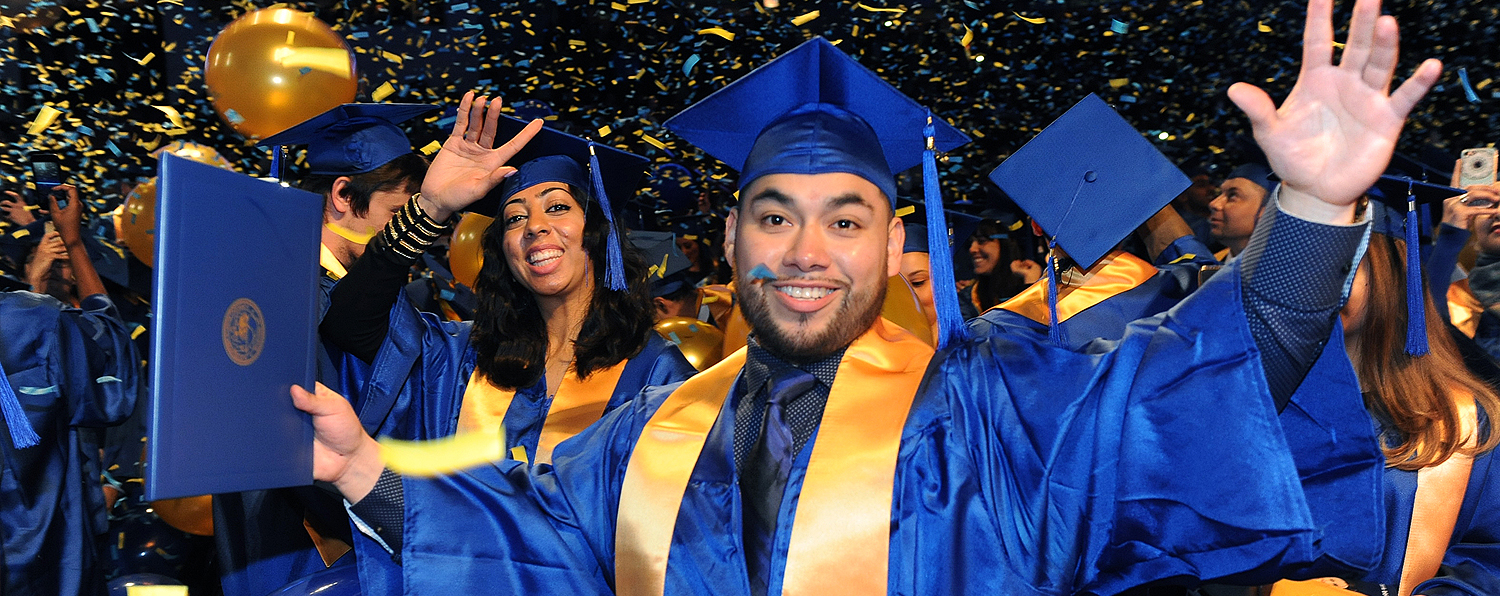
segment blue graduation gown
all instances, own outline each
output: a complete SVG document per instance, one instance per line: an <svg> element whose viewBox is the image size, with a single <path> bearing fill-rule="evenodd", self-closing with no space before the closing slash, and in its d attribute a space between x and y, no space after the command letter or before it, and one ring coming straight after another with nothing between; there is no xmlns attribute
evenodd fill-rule
<svg viewBox="0 0 1500 596"><path fill-rule="evenodd" d="M935 356L904 425L893 488L888 589L890 594L1112 594L1149 582L1220 578L1231 583L1268 583L1289 571L1303 571L1325 554L1267 386L1240 299L1240 274L1232 268L1160 318L1132 323L1118 342L1093 342L1087 350L1067 350L1019 333L981 337ZM607 593L613 589L616 519L627 462L642 428L673 388L654 388L556 449L553 467L504 462L439 479L405 478L404 572L410 592ZM691 475L676 522L667 569L666 594L748 594L737 473L733 461L733 411L742 391L735 389L726 402ZM786 514L799 496L814 438L802 452L788 482L773 559L783 563L794 516ZM1372 515L1380 509L1377 493L1350 491L1366 498L1349 515ZM1349 407L1361 406L1357 391L1320 395ZM1373 426L1363 425L1365 436L1349 438L1373 446ZM782 569L771 574L771 594L779 591Z"/></svg>
<svg viewBox="0 0 1500 596"><path fill-rule="evenodd" d="M472 322L447 322L432 314L419 312L403 297L391 311L389 332L364 379L350 379L355 409L369 434L407 440L431 440L455 434L462 400L475 364L476 353L469 341ZM652 333L644 349L627 362L604 412L610 412L633 400L646 386L666 385L682 381L696 372L675 346ZM507 452L518 446L534 456L550 402L544 379L517 391L503 421ZM354 536L364 596L402 593L401 569L381 546L366 537Z"/></svg>
<svg viewBox="0 0 1500 596"><path fill-rule="evenodd" d="M101 294L84 298L81 309L69 308L51 297L27 292L0 292L0 362L41 444L25 449L14 449L7 430L0 432L3 467L0 471L0 522L3 526L4 593L13 596L69 596L102 592L104 579L95 552L96 536L107 530L95 514L104 508L98 461L85 455L82 432L123 422L136 406L139 360L130 335L109 299Z"/></svg>

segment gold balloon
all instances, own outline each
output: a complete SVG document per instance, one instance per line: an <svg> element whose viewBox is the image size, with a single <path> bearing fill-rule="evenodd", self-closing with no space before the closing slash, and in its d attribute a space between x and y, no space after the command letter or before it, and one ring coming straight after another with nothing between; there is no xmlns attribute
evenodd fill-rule
<svg viewBox="0 0 1500 596"><path fill-rule="evenodd" d="M656 322L655 329L663 338L676 344L689 362L696 370L701 371L719 362L723 355L724 334L712 325L690 317L669 317Z"/></svg>
<svg viewBox="0 0 1500 596"><path fill-rule="evenodd" d="M212 536L214 532L211 495L162 500L151 502L151 509L166 523L181 531L200 536Z"/></svg>
<svg viewBox="0 0 1500 596"><path fill-rule="evenodd" d="M342 36L309 13L282 7L273 7L250 12L231 23L216 37L209 49L204 70L204 77L216 110L223 119L244 136L254 139L265 138L354 99L356 91L355 60Z"/></svg>
<svg viewBox="0 0 1500 596"><path fill-rule="evenodd" d="M127 197L124 203L120 224L123 234L120 239L136 258L148 266L154 267L154 245L157 181L154 177L137 185Z"/></svg>
<svg viewBox="0 0 1500 596"><path fill-rule="evenodd" d="M882 317L904 328L929 345L936 345L931 329L914 290L903 276L899 274L889 278L885 301L882 310Z"/></svg>
<svg viewBox="0 0 1500 596"><path fill-rule="evenodd" d="M472 289L483 264L482 237L494 219L490 217L471 212L464 214L456 227L449 252L449 266L455 280Z"/></svg>

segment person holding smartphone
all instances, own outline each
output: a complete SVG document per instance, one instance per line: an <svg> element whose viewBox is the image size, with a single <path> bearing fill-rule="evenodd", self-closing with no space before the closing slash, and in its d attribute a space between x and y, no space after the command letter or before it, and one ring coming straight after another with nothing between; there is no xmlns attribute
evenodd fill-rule
<svg viewBox="0 0 1500 596"><path fill-rule="evenodd" d="M119 424L129 416L136 405L139 354L92 264L83 241L80 205L75 187L60 184L47 199L55 227L46 251L61 250L70 264L80 299L76 307L46 295L28 291L0 292L0 403L9 436L0 436L0 455L5 473L0 481L0 526L28 530L3 534L3 593L15 596L97 594L105 590L99 559L92 545L105 529L102 517L104 494L98 487L99 464L87 456L86 436L92 429Z"/></svg>

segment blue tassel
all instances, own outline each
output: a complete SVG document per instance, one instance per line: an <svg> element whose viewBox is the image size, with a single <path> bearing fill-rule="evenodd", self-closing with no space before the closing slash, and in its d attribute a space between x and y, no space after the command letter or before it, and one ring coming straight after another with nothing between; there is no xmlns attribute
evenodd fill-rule
<svg viewBox="0 0 1500 596"><path fill-rule="evenodd" d="M1049 244L1049 253L1047 259L1048 284L1047 299L1049 314L1049 340L1056 345L1063 345L1065 340L1060 324L1058 312L1058 283L1057 260L1055 255L1056 243L1055 237Z"/></svg>
<svg viewBox="0 0 1500 596"><path fill-rule="evenodd" d="M594 143L589 141L589 163L593 194L603 210L608 225L606 255L607 262L606 279L609 289L616 291L624 291L627 286L624 273L622 252L613 212L604 186L599 163L594 147Z"/></svg>
<svg viewBox="0 0 1500 596"><path fill-rule="evenodd" d="M1405 223L1406 261L1406 295L1408 315L1408 325L1405 350L1408 355L1419 356L1427 354L1429 350L1425 317L1425 306L1422 295L1422 285L1418 212L1415 209L1414 199L1410 199Z"/></svg>
<svg viewBox="0 0 1500 596"><path fill-rule="evenodd" d="M929 110L923 133L926 143L922 158L924 193L930 264L930 276L934 294L934 301L939 331L938 348L942 349L955 342L967 340L966 327L959 307L955 284L949 236L940 190L935 157L935 130Z"/></svg>
<svg viewBox="0 0 1500 596"><path fill-rule="evenodd" d="M27 448L36 445L40 442L40 438L33 429L21 405L2 368L0 368L0 413L3 413L4 420L10 432L13 446L17 449Z"/></svg>

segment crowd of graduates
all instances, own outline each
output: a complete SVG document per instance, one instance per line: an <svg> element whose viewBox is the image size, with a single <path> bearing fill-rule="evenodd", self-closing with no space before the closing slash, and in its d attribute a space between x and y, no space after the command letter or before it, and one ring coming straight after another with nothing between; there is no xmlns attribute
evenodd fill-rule
<svg viewBox="0 0 1500 596"><path fill-rule="evenodd" d="M1500 182L1461 184L1463 162L1390 154L1406 115L1437 75L1427 64L1394 92L1395 28L1373 0L1360 0L1342 64L1310 49L1293 97L1365 102L1320 124L1363 129L1332 150L1356 165L1308 166L1323 141L1285 132L1299 115L1237 90L1234 95L1256 125L1265 160L1156 174L1138 165L1163 160L1102 102L1090 97L1048 130L1091 130L1040 137L992 175L994 204L943 204L932 154L962 154L962 135L818 38L669 120L666 126L740 173L738 192L705 181L679 186L669 168L517 114L499 98L463 96L451 136L431 159L414 150L401 124L438 106L349 103L260 141L306 153L284 181L323 197L317 387L295 388L291 399L316 422L319 484L151 502L142 498L150 387L152 246L130 245L126 197L156 190L143 179L122 180L114 195L87 197L68 184L6 193L0 207L0 404L6 429L0 496L5 594L115 594L131 585L187 585L192 594L389 594L524 588L545 593L794 593L850 581L849 592L1101 594L1500 594L1500 470L1492 470L1491 418L1500 407ZM503 437L499 453L456 452L419 470L381 462L374 438L428 441L479 434ZM1308 47L1332 40L1328 1L1311 2ZM1065 167L1017 172L1024 162L1082 162L1078 183ZM211 149L179 143L162 150L212 163ZM862 105L824 85L875 95ZM864 540L806 538L846 531ZM636 199L645 184L662 200Z"/></svg>

